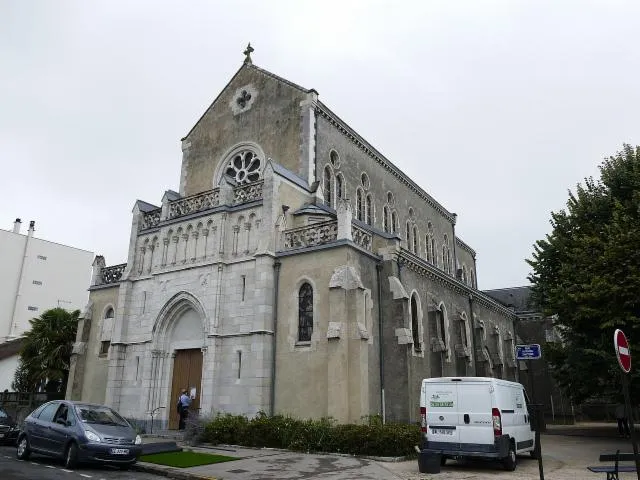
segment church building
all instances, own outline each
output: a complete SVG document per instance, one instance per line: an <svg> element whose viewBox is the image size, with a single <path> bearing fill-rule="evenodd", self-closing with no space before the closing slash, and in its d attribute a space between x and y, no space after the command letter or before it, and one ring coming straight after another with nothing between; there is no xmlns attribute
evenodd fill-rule
<svg viewBox="0 0 640 480"><path fill-rule="evenodd" d="M179 192L168 190L155 202L137 200L133 209L127 263L108 266L102 256L95 257L90 298L79 323L66 398L107 404L137 421L149 421L153 411L156 428L177 428L175 405L180 390L186 388L194 397L193 407L205 416L223 412L252 415L261 411L304 418L334 417L339 423L359 422L364 415L382 415L385 421L416 421L419 417L419 389L422 378L445 376L491 376L513 380L518 378L514 349L514 312L477 289L476 252L456 235L457 216L439 203L322 102L316 90L304 88L252 64L250 45L242 66L183 139Z"/></svg>

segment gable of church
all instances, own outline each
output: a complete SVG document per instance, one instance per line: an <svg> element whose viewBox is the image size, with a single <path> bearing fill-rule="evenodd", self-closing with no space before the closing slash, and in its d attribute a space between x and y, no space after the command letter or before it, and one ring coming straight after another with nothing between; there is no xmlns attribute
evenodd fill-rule
<svg viewBox="0 0 640 480"><path fill-rule="evenodd" d="M301 131L300 104L307 96L307 92L302 88L250 64L244 64L182 141L183 156L180 192L184 197L215 188L223 171L229 174L239 183L254 181L251 175L256 173L256 169L263 169L268 157L299 175L306 171L300 156Z"/></svg>

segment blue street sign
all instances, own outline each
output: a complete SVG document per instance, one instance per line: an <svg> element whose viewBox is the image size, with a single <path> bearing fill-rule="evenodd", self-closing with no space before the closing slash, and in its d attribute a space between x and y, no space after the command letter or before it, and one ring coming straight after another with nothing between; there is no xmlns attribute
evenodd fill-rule
<svg viewBox="0 0 640 480"><path fill-rule="evenodd" d="M527 345L516 345L516 360L524 360L541 359L541 349L539 344L531 344Z"/></svg>

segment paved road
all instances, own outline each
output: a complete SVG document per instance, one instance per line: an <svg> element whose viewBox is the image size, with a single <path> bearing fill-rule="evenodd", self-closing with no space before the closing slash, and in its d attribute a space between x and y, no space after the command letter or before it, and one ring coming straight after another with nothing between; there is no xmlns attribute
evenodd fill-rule
<svg viewBox="0 0 640 480"><path fill-rule="evenodd" d="M5 480L85 480L89 479L98 480L158 480L158 476L140 472L122 472L116 469L108 467L81 467L73 471L64 469L59 461L45 457L34 455L27 461L18 461L15 456L15 447L1 446L0 451L0 479Z"/></svg>

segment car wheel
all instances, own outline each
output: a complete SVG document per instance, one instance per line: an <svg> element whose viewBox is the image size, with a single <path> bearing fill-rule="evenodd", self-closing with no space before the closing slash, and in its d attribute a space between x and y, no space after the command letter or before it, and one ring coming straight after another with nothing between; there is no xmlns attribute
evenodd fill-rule
<svg viewBox="0 0 640 480"><path fill-rule="evenodd" d="M512 443L509 447L509 451L507 456L503 459L503 465L506 471L514 471L516 468L516 453L513 445Z"/></svg>
<svg viewBox="0 0 640 480"><path fill-rule="evenodd" d="M77 465L78 450L75 442L71 442L68 446L65 453L64 464L65 468L70 469L74 469Z"/></svg>
<svg viewBox="0 0 640 480"><path fill-rule="evenodd" d="M28 439L26 435L24 435L18 439L16 453L16 457L20 460L27 460L30 455L30 448Z"/></svg>

